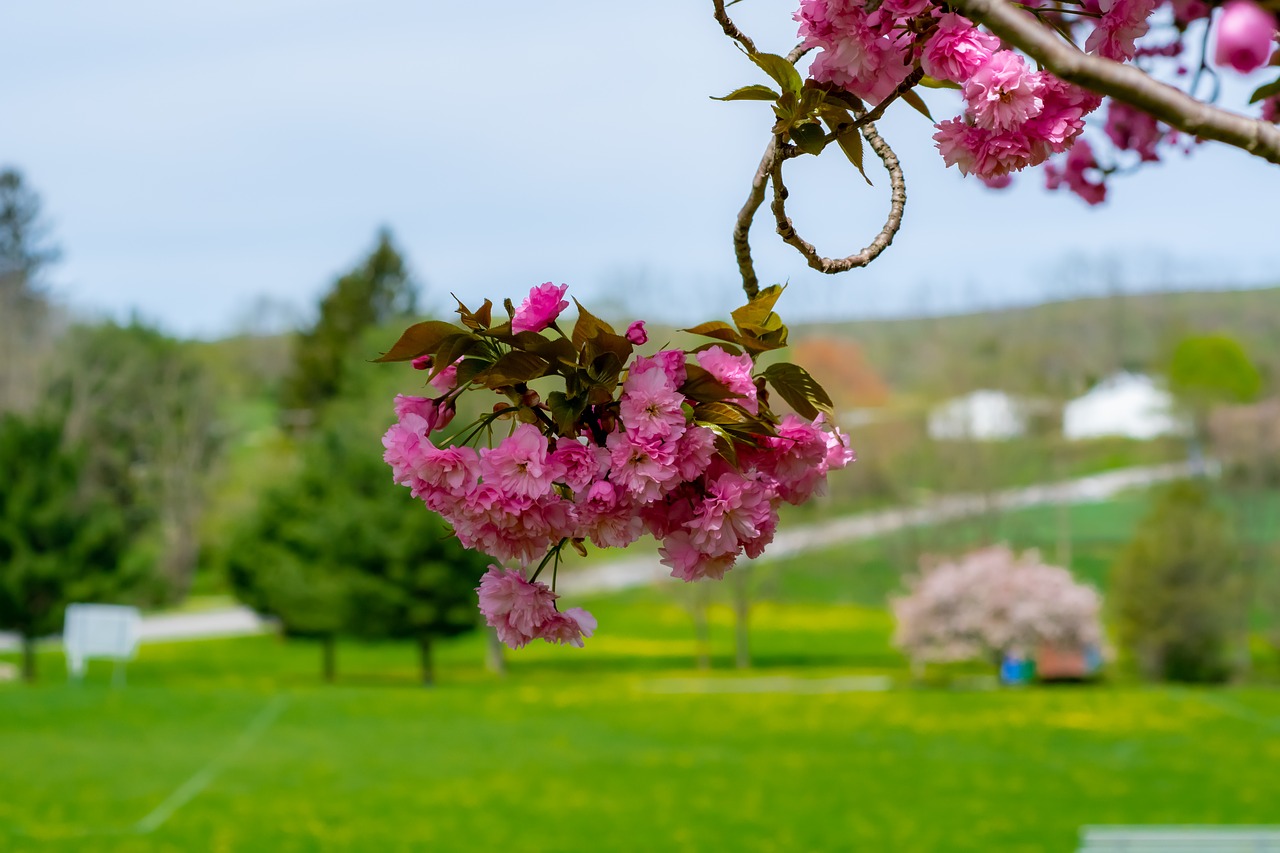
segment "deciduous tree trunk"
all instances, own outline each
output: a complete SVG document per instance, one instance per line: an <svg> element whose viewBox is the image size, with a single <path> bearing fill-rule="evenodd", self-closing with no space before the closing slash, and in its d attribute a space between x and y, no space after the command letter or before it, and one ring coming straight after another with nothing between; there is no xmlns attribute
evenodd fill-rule
<svg viewBox="0 0 1280 853"><path fill-rule="evenodd" d="M24 634L21 639L22 649L22 676L24 681L28 683L33 683L36 678L37 670L36 659L35 638Z"/></svg>
<svg viewBox="0 0 1280 853"><path fill-rule="evenodd" d="M422 683L429 687L434 684L435 678L433 662L432 639L429 635L419 635L418 641Z"/></svg>
<svg viewBox="0 0 1280 853"><path fill-rule="evenodd" d="M322 639L322 673L324 681L330 684L334 682L336 674L336 637L332 634L325 634Z"/></svg>
<svg viewBox="0 0 1280 853"><path fill-rule="evenodd" d="M750 668L751 664L749 641L749 599L747 586L746 567L740 567L734 574L735 648L735 658L736 666L740 669Z"/></svg>

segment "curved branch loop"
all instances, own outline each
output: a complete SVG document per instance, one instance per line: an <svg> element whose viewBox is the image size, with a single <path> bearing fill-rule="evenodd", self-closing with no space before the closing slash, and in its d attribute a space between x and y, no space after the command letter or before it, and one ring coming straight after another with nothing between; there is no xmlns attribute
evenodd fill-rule
<svg viewBox="0 0 1280 853"><path fill-rule="evenodd" d="M891 183L891 200L889 213L884 225L873 241L860 252L840 259L822 257L814 247L797 233L785 209L785 202L788 192L782 177L783 157L775 157L769 172L773 188L773 199L771 205L777 226L777 231L784 241L798 250L811 268L826 274L836 274L867 265L882 253L892 242L901 225L906 199L905 183L900 162L887 142L880 136L873 123L867 122L860 127L860 131L868 144L880 158L889 174Z"/></svg>

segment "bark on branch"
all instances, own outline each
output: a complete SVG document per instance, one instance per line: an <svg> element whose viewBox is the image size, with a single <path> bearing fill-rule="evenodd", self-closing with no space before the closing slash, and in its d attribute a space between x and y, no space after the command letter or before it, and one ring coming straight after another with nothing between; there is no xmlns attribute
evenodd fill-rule
<svg viewBox="0 0 1280 853"><path fill-rule="evenodd" d="M808 266L825 274L836 274L867 265L890 245L901 225L906 199L905 184L901 165L892 149L879 134L873 123L865 123L859 129L868 144L880 158L889 174L891 182L891 198L890 211L884 226L869 245L858 253L839 259L822 257L813 245L804 240L796 231L785 210L785 202L788 192L782 178L783 157L776 157L770 171L773 193L771 208L774 214L778 232L784 241L798 250L805 258Z"/></svg>
<svg viewBox="0 0 1280 853"><path fill-rule="evenodd" d="M1195 136L1228 144L1273 163L1280 164L1280 127L1206 104L1176 88L1157 81L1136 67L1084 53L1061 39L1029 13L1018 9L1006 0L949 0L950 4L970 19L985 26L1004 41L1020 49L1057 77L1147 112L1174 128Z"/></svg>

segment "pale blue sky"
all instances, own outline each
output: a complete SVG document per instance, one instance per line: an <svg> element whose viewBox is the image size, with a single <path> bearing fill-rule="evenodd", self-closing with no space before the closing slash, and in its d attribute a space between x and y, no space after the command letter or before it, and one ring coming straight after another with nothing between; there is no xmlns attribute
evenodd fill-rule
<svg viewBox="0 0 1280 853"><path fill-rule="evenodd" d="M435 304L443 306L450 290L467 299L519 295L541 281L567 282L584 301L610 292L638 310L692 323L740 301L729 234L771 122L766 104L709 101L708 97L761 78L714 25L708 0L654 0L635 4L513 3L269 0L254 3L48 2L7 8L0 91L6 123L0 161L21 167L42 195L66 259L56 272L57 289L73 304L121 314L133 309L179 333L217 334L243 319L249 302L262 294L307 308L332 278L358 258L381 223L392 227ZM907 169L909 200L905 227L892 248L868 270L830 279L814 273L761 222L755 234L762 277L794 283L780 309L795 318L961 308L1054 292L1081 270L1066 258L1124 255L1131 285L1166 277L1179 285L1253 283L1280 280L1275 218L1280 170L1216 145L1115 183L1112 202L1099 210L1041 188L1039 175L1024 176L1014 190L995 194L943 167L925 120L903 106L881 125ZM883 174L870 190L834 152L793 168L793 214L801 231L832 255L858 250L878 228L888 199ZM763 48L784 52L794 43L793 3L750 0L733 8ZM958 111L952 92L926 94L938 119Z"/></svg>

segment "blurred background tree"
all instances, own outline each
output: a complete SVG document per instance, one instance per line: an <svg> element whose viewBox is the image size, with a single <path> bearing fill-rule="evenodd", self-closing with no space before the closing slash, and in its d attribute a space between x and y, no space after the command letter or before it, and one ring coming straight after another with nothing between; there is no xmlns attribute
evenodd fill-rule
<svg viewBox="0 0 1280 853"><path fill-rule="evenodd" d="M66 605L78 600L117 600L135 587L144 574L122 559L127 543L127 526L121 512L100 494L86 487L84 475L86 455L82 449L64 447L64 426L55 419L8 415L0 417L0 629L14 631L22 638L24 679L31 681L36 677L34 646L36 638L60 630Z"/></svg>
<svg viewBox="0 0 1280 853"><path fill-rule="evenodd" d="M53 310L48 300L43 273L59 256L59 250L50 242L49 229L42 217L40 196L27 186L21 173L11 168L0 169L0 411L31 411L39 402L43 363L51 351Z"/></svg>
<svg viewBox="0 0 1280 853"><path fill-rule="evenodd" d="M1159 495L1113 570L1111 596L1120 645L1132 658L1142 676L1150 680L1221 682L1234 674L1247 625L1246 583L1238 563L1238 547L1226 515L1214 505L1210 488L1203 480L1177 482Z"/></svg>
<svg viewBox="0 0 1280 853"><path fill-rule="evenodd" d="M228 577L238 597L251 608L278 617L286 634L319 637L323 640L325 678L333 679L335 638L341 634L373 638L412 638L418 645L424 683L433 682L432 640L471 631L479 626L474 590L489 560L460 547L437 518L401 489L391 488L388 472L378 453L377 439L359 419L350 418L328 425L306 440L295 473L265 493L256 509L242 520L227 550Z"/></svg>
<svg viewBox="0 0 1280 853"><path fill-rule="evenodd" d="M306 426L312 423L318 408L342 394L350 369L349 362L357 344L370 329L412 314L417 305L417 289L403 257L393 244L390 232L384 229L378 234L375 247L353 270L337 279L320 303L318 317L313 325L299 334L294 342L291 373L284 380L281 397L282 412L288 426Z"/></svg>

